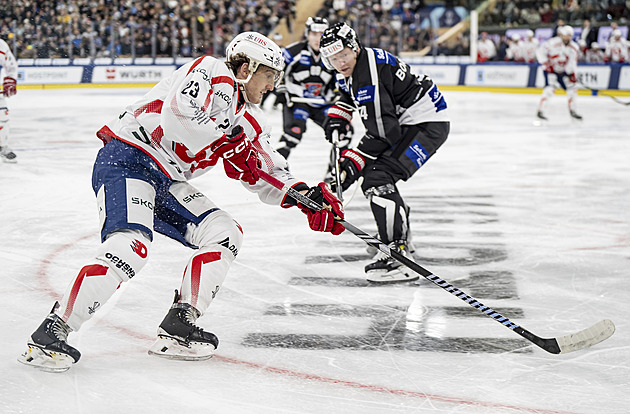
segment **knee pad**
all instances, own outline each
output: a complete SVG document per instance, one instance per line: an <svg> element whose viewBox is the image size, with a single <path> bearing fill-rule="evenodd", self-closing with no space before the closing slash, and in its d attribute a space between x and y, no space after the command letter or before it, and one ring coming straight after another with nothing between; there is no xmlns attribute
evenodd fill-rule
<svg viewBox="0 0 630 414"><path fill-rule="evenodd" d="M202 249L218 245L228 250L233 261L241 247L243 239L243 235L242 228L229 214L222 210L217 210L210 214L197 225L189 224L185 237L187 242Z"/></svg>
<svg viewBox="0 0 630 414"><path fill-rule="evenodd" d="M383 171L377 170L373 170L365 173L364 176L364 180L362 184L362 190L366 198L370 199L372 196L377 195L381 196L397 192L394 179L391 175Z"/></svg>
<svg viewBox="0 0 630 414"><path fill-rule="evenodd" d="M120 280L120 282L125 282L132 278L144 267L148 260L149 250L151 242L146 234L137 230L124 230L111 233L101 245L97 252L96 258L110 268Z"/></svg>

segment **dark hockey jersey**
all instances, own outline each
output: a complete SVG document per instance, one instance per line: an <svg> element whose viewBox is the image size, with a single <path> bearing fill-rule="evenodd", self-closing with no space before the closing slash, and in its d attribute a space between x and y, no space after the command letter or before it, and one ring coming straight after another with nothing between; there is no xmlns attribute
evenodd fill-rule
<svg viewBox="0 0 630 414"><path fill-rule="evenodd" d="M412 74L408 65L388 52L375 48L361 48L352 76L346 79L341 74L336 75L341 95L341 101L356 108L367 131L367 138L387 143L391 146L397 144L401 137L401 125L413 125L426 122L449 122L446 102L437 87L428 76Z"/></svg>
<svg viewBox="0 0 630 414"><path fill-rule="evenodd" d="M330 103L335 95L335 82L334 71L326 69L321 62L321 55L315 53L309 46L307 41L302 41L291 44L283 50L283 54L286 66L283 85L277 91L282 92L284 87L291 97L296 97L314 99L321 99L321 103L313 102L308 104L316 107L325 106L326 102Z"/></svg>

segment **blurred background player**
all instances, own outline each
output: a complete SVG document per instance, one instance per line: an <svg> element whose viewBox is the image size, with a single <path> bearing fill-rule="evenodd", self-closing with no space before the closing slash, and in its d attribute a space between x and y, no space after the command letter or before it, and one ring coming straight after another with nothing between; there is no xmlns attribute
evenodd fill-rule
<svg viewBox="0 0 630 414"><path fill-rule="evenodd" d="M578 87L576 74L579 51L579 46L575 42L571 40L574 32L572 27L567 24L558 28L558 36L552 38L541 45L537 52L538 63L543 66L545 83L542 94L537 113L537 118L544 120L548 120L544 112L548 102L554 94L556 89L560 87L566 90L568 98L568 105L570 116L581 121L582 117L576 111L576 100Z"/></svg>
<svg viewBox="0 0 630 414"><path fill-rule="evenodd" d="M5 162L13 163L17 162L15 153L8 147L9 133L9 111L6 99L16 94L17 62L8 45L4 40L0 39L0 75L2 75L2 85L3 89L0 95L0 157Z"/></svg>
<svg viewBox="0 0 630 414"><path fill-rule="evenodd" d="M241 247L243 229L229 214L220 209L187 181L211 170L221 159L226 174L257 194L262 202L287 208L297 205L307 216L311 229L339 234L344 230L343 225L334 221L335 216L343 218L341 203L323 182L312 188L292 177L285 159L271 148L269 130L259 105L264 92L271 90L280 79L284 64L280 48L268 38L256 32L244 32L233 39L226 52L226 63L207 55L189 62L161 81L144 96L99 130L96 135L105 143L95 161L92 180L101 222L101 245L69 285L63 297L27 342L28 350L18 359L22 363L50 371L64 371L79 360L81 353L67 343L68 334L79 329L117 290L120 285L136 276L147 263L155 231L194 249L184 270L180 290L176 290L174 302L158 329L157 341L150 347L149 354L175 359L197 360L210 358L218 345L217 336L195 325L197 318L205 312L220 289L230 267ZM281 181L331 209L311 211L258 177L261 168Z"/></svg>
<svg viewBox="0 0 630 414"><path fill-rule="evenodd" d="M527 30L526 34L521 42L521 55L524 63L532 63L536 62L536 51L539 45L538 39L537 41L532 30Z"/></svg>
<svg viewBox="0 0 630 414"><path fill-rule="evenodd" d="M402 254L410 257L409 209L395 184L401 180L406 181L418 171L446 140L450 129L446 101L432 80L427 75L414 75L407 64L382 49L363 47L359 44L355 31L346 23L337 23L324 32L321 46L324 63L338 72L337 79L341 96L339 102L330 108L325 126L326 135L329 140L335 130L342 136L348 132L352 116L351 108L357 108L367 133L353 148L343 151L339 162L342 179L342 190L346 189L361 176L365 179L360 187L369 202L378 230L380 240ZM398 262L379 252L365 268L368 281L380 283L403 282L418 279L418 275Z"/></svg>
<svg viewBox="0 0 630 414"><path fill-rule="evenodd" d="M320 17L308 17L305 26L305 40L288 45L283 51L286 66L283 81L276 92L278 96L277 102L283 105L283 131L277 151L288 159L291 152L300 142L307 127L307 120L310 119L322 128L327 111L337 95L335 83L334 71L325 67L322 63L320 53L320 41L322 34L329 26L328 20ZM340 149L345 149L353 136L349 133L339 145ZM332 166L329 165L327 176L329 176Z"/></svg>
<svg viewBox="0 0 630 414"><path fill-rule="evenodd" d="M477 62L480 63L495 59L497 55L497 48L495 42L489 38L487 32L482 32L481 37L478 42L477 58Z"/></svg>
<svg viewBox="0 0 630 414"><path fill-rule="evenodd" d="M624 63L629 61L628 56L628 49L629 45L627 40L622 37L622 33L620 29L616 29L612 31L609 41L604 52L604 56L605 62Z"/></svg>

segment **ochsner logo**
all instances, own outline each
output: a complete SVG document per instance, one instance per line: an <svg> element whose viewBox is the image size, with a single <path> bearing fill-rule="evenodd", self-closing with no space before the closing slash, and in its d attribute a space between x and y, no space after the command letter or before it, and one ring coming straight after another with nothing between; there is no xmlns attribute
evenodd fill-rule
<svg viewBox="0 0 630 414"><path fill-rule="evenodd" d="M332 44L328 46L324 47L321 48L322 55L325 57L329 57L339 52L344 48L343 44L341 40L338 40Z"/></svg>

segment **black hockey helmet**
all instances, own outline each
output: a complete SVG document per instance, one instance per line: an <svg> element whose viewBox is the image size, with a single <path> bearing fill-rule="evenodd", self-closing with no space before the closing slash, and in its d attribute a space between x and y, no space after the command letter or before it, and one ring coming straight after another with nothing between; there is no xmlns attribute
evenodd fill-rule
<svg viewBox="0 0 630 414"><path fill-rule="evenodd" d="M339 22L326 29L322 35L320 42L320 51L322 55L324 65L329 69L334 69L327 58L341 51L346 47L351 49L358 54L360 50L360 45L355 32L346 22Z"/></svg>
<svg viewBox="0 0 630 414"><path fill-rule="evenodd" d="M305 36L308 36L308 33L312 31L315 32L323 32L329 27L329 23L327 19L320 17L308 17L305 24Z"/></svg>

